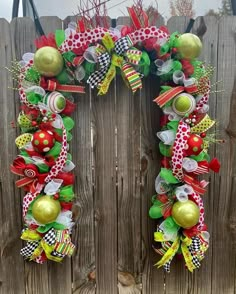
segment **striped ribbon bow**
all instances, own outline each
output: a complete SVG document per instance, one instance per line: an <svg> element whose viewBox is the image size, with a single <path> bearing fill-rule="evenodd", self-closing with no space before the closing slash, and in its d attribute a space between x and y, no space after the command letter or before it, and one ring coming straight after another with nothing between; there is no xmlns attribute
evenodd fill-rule
<svg viewBox="0 0 236 294"><path fill-rule="evenodd" d="M114 78L116 74L116 67L120 68L123 79L128 82L128 84L134 94L137 89L142 88L141 75L134 69L133 65L138 65L141 58L142 52L136 48L132 48L132 40L128 36L121 38L115 42L112 39L111 35L108 33L106 33L102 40L103 45L97 44L96 48L96 52L98 57L98 61L100 68L96 71L90 75L87 81L91 88L97 87L99 90L98 95L102 95L107 93L109 86L111 82Z"/></svg>

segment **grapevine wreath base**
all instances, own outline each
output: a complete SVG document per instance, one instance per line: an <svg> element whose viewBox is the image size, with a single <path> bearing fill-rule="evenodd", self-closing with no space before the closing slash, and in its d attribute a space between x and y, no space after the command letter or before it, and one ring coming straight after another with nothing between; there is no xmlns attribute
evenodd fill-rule
<svg viewBox="0 0 236 294"><path fill-rule="evenodd" d="M182 254L187 268L191 271L199 267L209 244L209 235L204 220L204 208L202 198L208 183L204 180L199 180L199 176L212 170L218 173L219 163L217 159L210 160L208 153L209 144L214 140L214 134L207 135L208 130L216 123L208 115L208 101L210 93L210 79L213 69L197 59L201 51L202 45L198 37L190 33L180 34L176 32L170 35L166 27L158 28L148 23L148 17L140 7L135 6L128 8L132 25L113 28L94 26L84 16L76 23L70 23L66 30L58 30L53 34L43 36L35 41L37 49L36 53L25 53L17 65L21 108L18 118L21 135L16 138L16 144L20 153L11 165L11 171L22 177L15 182L18 187L23 187L26 192L23 201L23 217L25 225L21 237L27 244L20 252L23 257L41 264L48 259L59 262L66 256L72 256L75 247L70 238L73 223L71 210L75 195L73 190L74 178L72 171L74 167L69 149L69 145L72 139L71 131L75 123L71 117L76 106L73 100L73 92L85 94L84 81L92 87L98 89L98 95L106 94L116 74L121 75L125 83L133 93L142 88L142 78L154 73L162 83L160 95L153 100L162 108L161 129L158 133L160 152L163 157L161 161L161 170L155 181L156 194L152 198L152 206L149 212L150 217L158 220L157 230L154 235L155 243L154 248L162 257L157 264L169 272L171 261L176 254Z"/></svg>

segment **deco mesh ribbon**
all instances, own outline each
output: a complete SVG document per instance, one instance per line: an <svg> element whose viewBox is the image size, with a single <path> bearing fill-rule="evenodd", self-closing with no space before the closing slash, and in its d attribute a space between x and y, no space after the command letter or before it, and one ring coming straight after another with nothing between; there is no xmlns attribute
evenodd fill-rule
<svg viewBox="0 0 236 294"><path fill-rule="evenodd" d="M207 115L210 90L210 76L213 71L211 67L196 59L201 51L201 42L197 36L189 33L181 35L175 32L170 37L159 49L155 62L156 68L156 73L160 78L162 82L160 95L154 99L163 112L161 120L161 131L156 134L160 140L159 147L163 157L161 163L161 171L156 179L155 186L157 194L152 197L152 206L149 211L150 218L157 219L157 230L154 234L154 250L163 257L155 264L159 267L163 266L165 270L169 273L171 262L176 254L182 255L187 269L191 272L199 267L209 245L209 235L204 219L204 209L202 197L206 191L207 182L198 178L202 175L206 174L211 170L218 173L220 165L216 158L210 160L208 153L209 144L214 141L214 133L208 135L207 131L216 123Z"/></svg>
<svg viewBox="0 0 236 294"><path fill-rule="evenodd" d="M204 210L202 198L208 183L204 180L199 180L198 176L207 173L211 170L219 171L219 164L216 158L210 161L207 153L212 136L208 137L205 133L216 123L207 115L210 90L210 78L211 69L195 58L200 54L201 42L197 37L191 34L169 34L165 27L159 28L148 24L148 17L142 9L134 6L128 9L132 25L114 28L88 27L86 18L81 18L77 24L71 23L66 30L58 30L53 34L39 38L35 42L37 49L36 53L25 53L17 66L21 107L17 122L22 133L14 140L20 152L11 165L11 171L21 177L16 182L17 187L24 188L26 194L23 199L23 217L25 224L21 237L27 244L21 251L21 256L41 264L48 259L59 263L66 256L72 256L75 247L70 238L73 226L72 207L75 194L73 190L74 176L72 172L74 165L68 148L72 137L71 131L75 124L71 116L76 107L72 93L85 94L85 89L82 82L98 89L98 95L106 94L112 81L117 73L121 75L125 83L133 93L142 88L142 77L153 73L163 81L160 95L154 101L163 109L162 130L156 134L160 140L160 151L163 156L161 171L156 180L155 185L157 194L152 197L153 205L150 209L150 216L158 221L158 228L154 235L155 242L155 251L163 256L157 264L169 271L171 262L175 254L183 254L187 268L191 271L199 267L209 243L209 236L204 220Z"/></svg>

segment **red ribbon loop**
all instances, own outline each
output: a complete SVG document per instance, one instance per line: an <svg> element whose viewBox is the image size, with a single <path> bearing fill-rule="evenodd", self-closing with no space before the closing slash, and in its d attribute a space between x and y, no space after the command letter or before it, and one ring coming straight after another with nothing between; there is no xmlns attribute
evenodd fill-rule
<svg viewBox="0 0 236 294"><path fill-rule="evenodd" d="M191 186L192 186L192 187L196 193L201 194L199 195L203 195L206 191L206 189L204 188L202 183L196 180L190 176L188 175L184 175L184 179L183 177L184 182Z"/></svg>

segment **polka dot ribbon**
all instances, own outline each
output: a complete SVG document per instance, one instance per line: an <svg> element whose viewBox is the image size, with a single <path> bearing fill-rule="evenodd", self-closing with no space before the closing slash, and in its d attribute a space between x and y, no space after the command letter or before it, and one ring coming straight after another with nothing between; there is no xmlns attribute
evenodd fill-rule
<svg viewBox="0 0 236 294"><path fill-rule="evenodd" d="M203 229L204 225L204 208L203 201L200 195L194 192L191 196L194 200L198 206L200 211L199 223L197 228L198 228L199 232L200 231Z"/></svg>
<svg viewBox="0 0 236 294"><path fill-rule="evenodd" d="M190 134L190 128L188 124L186 124L182 119L179 124L177 132L175 141L173 147L172 166L172 170L173 174L178 180L183 181L184 174L183 171L183 167L182 169L183 164L184 152L187 141Z"/></svg>
<svg viewBox="0 0 236 294"><path fill-rule="evenodd" d="M72 32L70 36L65 40L59 48L59 51L63 53L64 52L72 51L73 49L77 49L87 45L90 44L95 43L103 38L108 31L113 37L114 35L111 30L110 32L109 30L104 28L99 27L92 30L88 30L84 32ZM127 35L132 41L133 45L137 43L151 38L163 39L168 39L169 37L168 33L154 26L150 26L152 27L145 28L141 28Z"/></svg>

